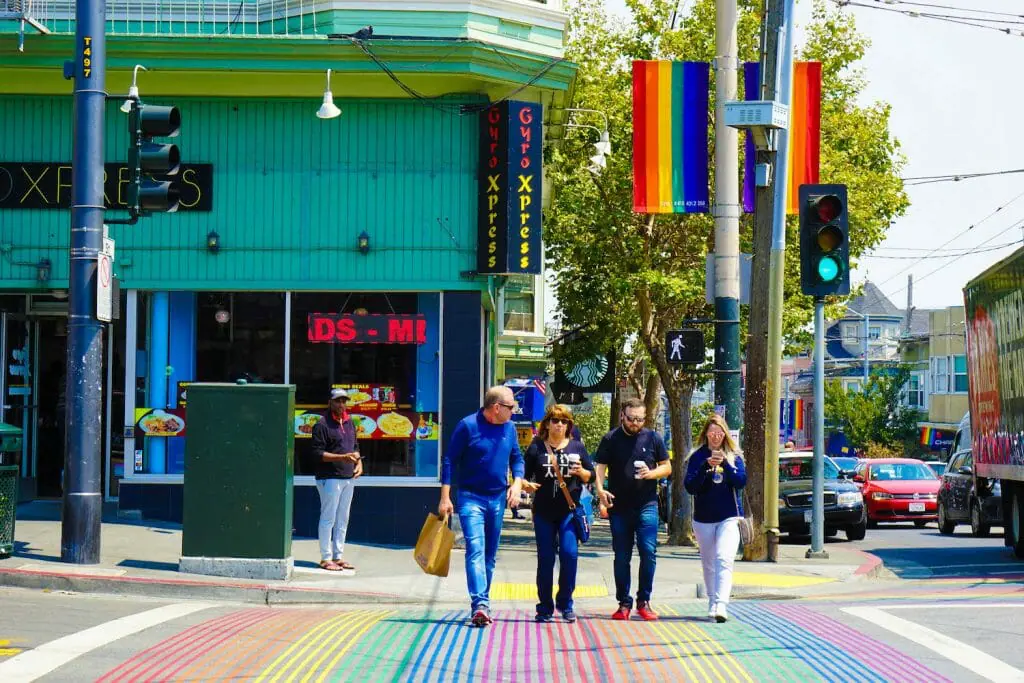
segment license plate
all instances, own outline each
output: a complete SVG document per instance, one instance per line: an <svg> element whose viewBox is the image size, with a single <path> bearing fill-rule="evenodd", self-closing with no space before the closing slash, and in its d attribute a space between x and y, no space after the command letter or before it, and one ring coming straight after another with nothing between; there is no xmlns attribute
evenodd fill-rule
<svg viewBox="0 0 1024 683"><path fill-rule="evenodd" d="M925 512L925 503L909 503L909 512Z"/></svg>
<svg viewBox="0 0 1024 683"><path fill-rule="evenodd" d="M812 522L812 511L810 510L805 510L803 514L804 514L804 523L807 524L811 524Z"/></svg>

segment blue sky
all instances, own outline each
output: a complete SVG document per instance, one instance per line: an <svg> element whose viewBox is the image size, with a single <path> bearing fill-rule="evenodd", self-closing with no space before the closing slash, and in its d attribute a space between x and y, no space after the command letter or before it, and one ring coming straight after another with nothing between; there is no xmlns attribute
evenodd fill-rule
<svg viewBox="0 0 1024 683"><path fill-rule="evenodd" d="M844 11L854 14L859 30L872 42L862 63L868 85L864 100L889 102L892 106L891 129L907 158L905 178L1024 168L1024 142L1019 123L1024 113L1024 97L1018 65L1024 64L1024 37L887 12L879 0L855 0L872 8L847 7ZM914 274L914 306L924 309L962 304L962 289L968 280L1010 253L1024 240L1024 173L907 187L912 206L890 229L887 238L873 253L862 258L854 272L855 281L872 280L900 309L907 305L907 274ZM1024 30L1024 3L1019 0L915 0L924 3L1016 13ZM797 41L800 37L799 25L808 22L812 5L811 0L797 0ZM1013 246L955 258L936 258L1013 242ZM609 11L624 12L622 0L606 0ZM953 10L929 10L961 15ZM927 253L940 246L943 251Z"/></svg>

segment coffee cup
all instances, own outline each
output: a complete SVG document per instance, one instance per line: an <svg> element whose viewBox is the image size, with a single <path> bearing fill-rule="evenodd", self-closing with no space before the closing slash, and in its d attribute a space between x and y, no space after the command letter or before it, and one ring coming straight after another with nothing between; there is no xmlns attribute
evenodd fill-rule
<svg viewBox="0 0 1024 683"><path fill-rule="evenodd" d="M638 460L633 462L635 471L634 478L636 479L640 479L643 477L640 473L641 468L647 465L646 461Z"/></svg>
<svg viewBox="0 0 1024 683"><path fill-rule="evenodd" d="M569 466L571 467L574 465L579 465L581 462L581 456L578 454L569 454L566 456Z"/></svg>

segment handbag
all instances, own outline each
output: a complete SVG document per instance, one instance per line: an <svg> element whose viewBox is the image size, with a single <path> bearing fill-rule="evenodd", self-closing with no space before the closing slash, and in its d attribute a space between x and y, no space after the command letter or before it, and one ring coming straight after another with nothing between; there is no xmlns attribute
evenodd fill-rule
<svg viewBox="0 0 1024 683"><path fill-rule="evenodd" d="M748 545L752 542L754 534L753 520L752 516L748 511L746 516L740 516L738 493L734 488L734 501L736 504L738 523L738 527L741 541L744 546ZM746 497L744 494L744 499L746 503Z"/></svg>
<svg viewBox="0 0 1024 683"><path fill-rule="evenodd" d="M429 513L419 535L414 551L414 557L417 563L425 573L441 577L447 577L449 572L450 557L455 537L454 532L448 527L447 518L443 519L432 513Z"/></svg>
<svg viewBox="0 0 1024 683"><path fill-rule="evenodd" d="M590 534L590 524L587 518L584 508L576 505L568 491L558 463L549 445L545 442L545 446L558 480L558 484L567 502L572 515L577 537L581 543L585 543L589 540Z"/></svg>

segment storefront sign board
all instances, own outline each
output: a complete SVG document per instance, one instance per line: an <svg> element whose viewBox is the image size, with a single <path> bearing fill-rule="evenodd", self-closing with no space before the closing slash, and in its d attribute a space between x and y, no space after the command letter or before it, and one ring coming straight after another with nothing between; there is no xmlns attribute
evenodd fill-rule
<svg viewBox="0 0 1024 683"><path fill-rule="evenodd" d="M427 325L426 316L421 314L378 314L358 315L331 313L311 313L308 317L308 341L316 343L346 343L350 344L369 343L398 344L424 344L427 340Z"/></svg>
<svg viewBox="0 0 1024 683"><path fill-rule="evenodd" d="M375 440L438 440L440 431L439 426L434 419L434 413L420 413L402 410L353 410L350 414L357 431L357 438ZM308 410L298 408L295 412L295 438L311 438L313 427L325 413L324 409Z"/></svg>

